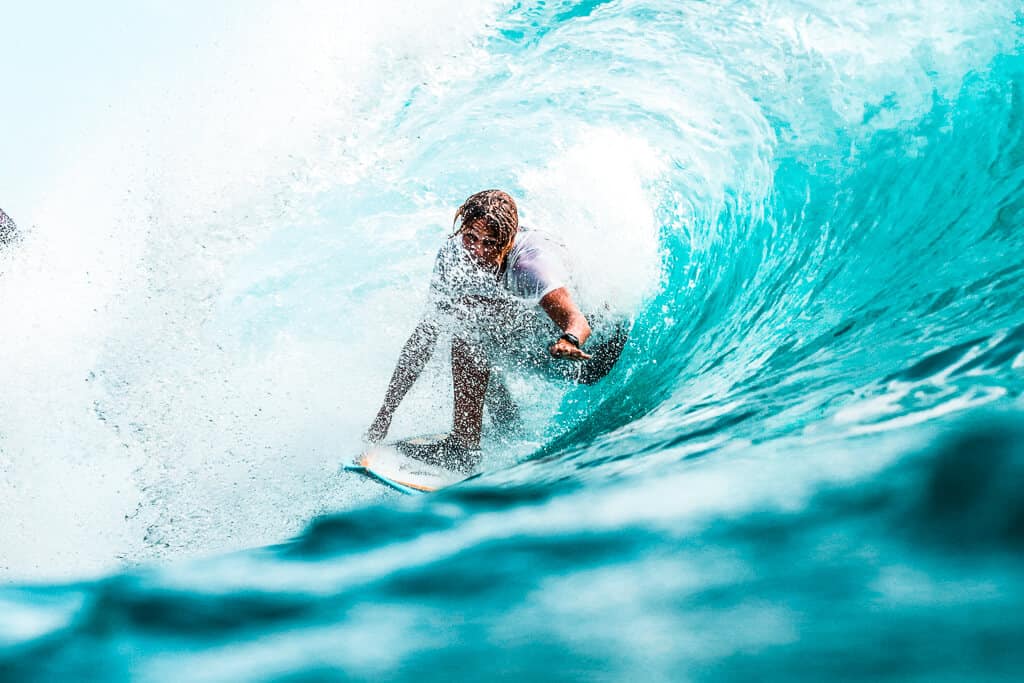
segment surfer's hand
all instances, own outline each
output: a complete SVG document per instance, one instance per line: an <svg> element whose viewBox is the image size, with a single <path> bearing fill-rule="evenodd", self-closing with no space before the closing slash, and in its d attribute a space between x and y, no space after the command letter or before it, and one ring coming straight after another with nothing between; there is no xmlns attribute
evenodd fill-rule
<svg viewBox="0 0 1024 683"><path fill-rule="evenodd" d="M565 339L559 339L549 347L549 351L553 357L557 358L580 361L589 359L592 357Z"/></svg>

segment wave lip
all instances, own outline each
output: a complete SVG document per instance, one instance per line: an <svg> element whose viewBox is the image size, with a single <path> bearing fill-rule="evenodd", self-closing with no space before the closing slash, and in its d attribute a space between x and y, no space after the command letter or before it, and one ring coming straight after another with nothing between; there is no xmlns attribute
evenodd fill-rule
<svg viewBox="0 0 1024 683"><path fill-rule="evenodd" d="M79 241L51 240L80 276L58 282L70 305L21 311L65 344L49 356L25 335L19 401L3 414L48 419L63 440L39 433L37 419L13 419L3 426L3 455L28 453L12 470L76 484L19 501L74 511L80 545L96 542L95 528L115 529L155 557L258 544L296 532L315 512L345 505L350 511L320 517L291 543L75 584L2 591L0 676L231 680L282 677L416 678L469 677L604 678L995 678L1021 671L1021 578L1020 414L964 426L955 417L1019 403L1021 394L1022 98L1021 19L1015 3L961 6L939 13L919 1L897 11L855 3L823 10L765 4L651 2L517 5L491 23L490 9L460 23L455 57L438 31L408 51L371 50L354 72L328 26L318 26L306 58L325 67L286 99L242 96L267 66L282 84L296 81L276 65L273 40L212 118L186 108L223 155L198 173L171 136L156 165L143 153L117 177L148 197L84 215ZM430 243L444 238L452 206L485 178L520 195L541 227L561 226L592 248L579 253L598 273L591 283L637 318L622 364L598 387L525 391L528 460L431 497L367 506L385 494L334 475L338 453L357 449L367 395L378 394L421 303L406 293L429 273ZM273 149L230 153L240 101L274 101L255 124ZM450 416L448 377L436 372L414 401L410 426ZM67 551L68 535L29 533L53 524L43 515L17 535ZM350 27L354 45L396 43L386 33ZM302 155L293 156L287 123L297 101L301 122ZM74 334L60 316L92 310ZM305 37L306 18L289 14L288 31ZM465 9L453 0L436 29ZM76 501L102 501L89 516ZM523 455L502 444L507 465Z"/></svg>

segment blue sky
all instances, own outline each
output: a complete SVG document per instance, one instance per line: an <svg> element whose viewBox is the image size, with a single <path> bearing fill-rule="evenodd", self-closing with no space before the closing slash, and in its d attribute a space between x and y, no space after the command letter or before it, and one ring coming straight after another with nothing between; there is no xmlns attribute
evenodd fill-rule
<svg viewBox="0 0 1024 683"><path fill-rule="evenodd" d="M3 104L0 108L0 206L17 220L31 214L44 196L61 190L54 185L79 148L96 138L98 131L108 131L115 112L137 101L144 91L160 87L161 80L201 67L203 47L216 43L218 34L243 20L252 4L235 0L204 4L193 0L77 3L57 2L26 3L15 0L0 0L0 80Z"/></svg>

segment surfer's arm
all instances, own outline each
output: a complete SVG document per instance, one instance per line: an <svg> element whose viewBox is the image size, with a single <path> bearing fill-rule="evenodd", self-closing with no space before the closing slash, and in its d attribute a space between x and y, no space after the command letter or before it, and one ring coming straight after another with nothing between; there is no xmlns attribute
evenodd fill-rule
<svg viewBox="0 0 1024 683"><path fill-rule="evenodd" d="M389 383L384 402L366 436L368 440L374 442L383 440L387 433L394 413L397 408L417 379L431 356L439 335L439 328L435 322L425 318L417 326L405 344Z"/></svg>
<svg viewBox="0 0 1024 683"><path fill-rule="evenodd" d="M539 302L542 308L556 325L565 333L577 337L582 347L591 333L591 328L586 318L575 304L567 288L561 287L546 294ZM555 357L577 360L586 360L592 357L566 339L561 338L549 347L550 354Z"/></svg>

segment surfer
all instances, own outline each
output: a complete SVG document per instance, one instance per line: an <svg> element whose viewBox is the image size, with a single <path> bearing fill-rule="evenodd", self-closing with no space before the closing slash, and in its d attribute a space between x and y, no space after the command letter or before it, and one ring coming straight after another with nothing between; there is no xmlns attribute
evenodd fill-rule
<svg viewBox="0 0 1024 683"><path fill-rule="evenodd" d="M433 352L442 329L452 331L451 360L454 390L453 428L439 457L456 460L459 469L472 469L480 459L479 444L485 402L492 420L500 424L517 421L519 412L500 376L501 364L539 368L554 376L590 385L607 375L617 360L629 335L621 322L604 341L584 351L592 332L591 321L580 311L571 293L567 254L563 245L549 234L519 225L517 206L511 196L499 190L486 190L470 196L455 213L454 232L440 249L435 261L427 310L405 344L388 387L384 402L366 435L371 442L381 441L387 435L395 410L416 381Z"/></svg>

